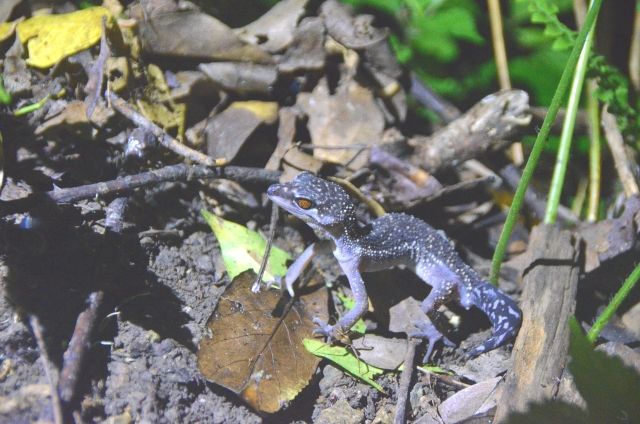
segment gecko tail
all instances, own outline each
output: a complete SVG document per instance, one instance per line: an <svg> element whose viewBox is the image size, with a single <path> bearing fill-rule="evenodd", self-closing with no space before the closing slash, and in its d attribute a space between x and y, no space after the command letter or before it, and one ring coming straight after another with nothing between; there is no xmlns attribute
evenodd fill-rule
<svg viewBox="0 0 640 424"><path fill-rule="evenodd" d="M470 357L474 357L486 352L497 348L514 339L518 332L522 321L522 312L515 302L508 296L489 283L484 282L474 288L475 298L473 304L481 310L490 320L492 327L492 336L480 345L474 348L467 353Z"/></svg>

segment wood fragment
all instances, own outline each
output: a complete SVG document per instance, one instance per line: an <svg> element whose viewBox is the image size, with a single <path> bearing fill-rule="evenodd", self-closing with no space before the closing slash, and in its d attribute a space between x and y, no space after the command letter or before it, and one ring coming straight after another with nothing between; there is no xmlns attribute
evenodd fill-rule
<svg viewBox="0 0 640 424"><path fill-rule="evenodd" d="M39 349L41 358L43 361L43 366L51 392L51 399L55 424L63 424L64 421L63 416L61 401L57 390L58 376L57 370L49 358L43 334L43 329L37 316L33 315L30 318L30 324ZM40 417L41 419L45 419L45 417Z"/></svg>
<svg viewBox="0 0 640 424"><path fill-rule="evenodd" d="M512 141L521 130L529 125L531 118L529 113L528 94L521 90L507 90L498 92L484 98L463 115L429 137L417 136L409 140L409 144L415 147L416 151L412 159L415 164L434 174L445 168L454 167L467 160L478 156L488 151L502 148Z"/></svg>
<svg viewBox="0 0 640 424"><path fill-rule="evenodd" d="M623 186L626 197L630 197L640 192L637 182L632 171L631 161L626 152L623 137L617 125L615 116L608 112L606 105L602 111L601 123L614 161L616 170Z"/></svg>
<svg viewBox="0 0 640 424"><path fill-rule="evenodd" d="M579 270L579 242L571 232L545 225L541 225L533 228L529 244L530 264L525 272L523 283L524 289L521 299L521 306L523 313L523 323L513 349L513 366L507 374L498 405L494 423L504 422L510 413L526 411L529 402L540 402L553 399L557 394L559 382L566 364L569 344L569 333L568 318L574 313Z"/></svg>
<svg viewBox="0 0 640 424"><path fill-rule="evenodd" d="M72 337L66 350L63 355L63 365L58 384L58 391L62 400L67 403L72 401L75 396L77 384L79 380L85 359L91 343L91 338L98 316L98 309L102 303L103 293L99 291L90 294L87 303L87 308L82 312L78 316Z"/></svg>
<svg viewBox="0 0 640 424"><path fill-rule="evenodd" d="M413 374L416 350L422 340L416 338L410 337L407 344L407 349L404 360L404 367L398 383L396 409L394 419L394 424L402 424L406 422L406 409L410 385Z"/></svg>
<svg viewBox="0 0 640 424"><path fill-rule="evenodd" d="M264 186L278 182L281 173L277 171L270 171L258 168L230 166L219 168L212 168L200 165L177 164L129 176L117 178L113 180L69 188L58 189L42 193L35 193L23 198L4 202L0 202L0 217L7 214L27 211L37 202L72 203L82 200L112 196L122 195L136 189L156 185L164 182L177 181L187 181L200 178L204 180L221 178L233 180L241 183Z"/></svg>

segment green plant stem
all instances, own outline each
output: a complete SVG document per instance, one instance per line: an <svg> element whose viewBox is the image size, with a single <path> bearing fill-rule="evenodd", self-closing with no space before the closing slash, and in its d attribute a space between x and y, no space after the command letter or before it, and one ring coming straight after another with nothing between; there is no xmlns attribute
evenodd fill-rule
<svg viewBox="0 0 640 424"><path fill-rule="evenodd" d="M594 222L598 220L600 197L601 173L601 142L600 121L599 106L598 101L594 95L596 87L595 81L589 81L587 84L587 110L590 129L589 133L590 137L589 154L589 191L586 218L588 222Z"/></svg>
<svg viewBox="0 0 640 424"><path fill-rule="evenodd" d="M613 315L631 291L640 278L640 263L638 263L635 268L626 279L618 291L614 296L611 301L597 319L587 335L587 337L591 343L595 342L602 330L607 324Z"/></svg>
<svg viewBox="0 0 640 424"><path fill-rule="evenodd" d="M11 104L12 100L12 96L11 95L6 89L4 86L3 76L1 74L0 77L0 104L7 105Z"/></svg>
<svg viewBox="0 0 640 424"><path fill-rule="evenodd" d="M514 225L517 221L527 187L531 179L549 133L569 84L570 79L579 57L581 49L585 42L589 31L594 25L603 0L594 0L587 14L584 24L579 33L568 59L546 115L524 169L521 181L516 190L512 204L508 214L492 260L490 280L493 284L497 284L499 272Z"/></svg>
<svg viewBox="0 0 640 424"><path fill-rule="evenodd" d="M45 105L46 103L51 97L48 93L44 98L37 102L23 107L15 111L14 114L16 117L25 115L39 109Z"/></svg>
<svg viewBox="0 0 640 424"><path fill-rule="evenodd" d="M566 114L564 119L556 161L548 198L544 221L547 224L554 224L556 221L558 208L566 174L567 167L575 125L576 118L581 94L592 44L594 31L589 31L586 39L581 51L576 67L570 91Z"/></svg>

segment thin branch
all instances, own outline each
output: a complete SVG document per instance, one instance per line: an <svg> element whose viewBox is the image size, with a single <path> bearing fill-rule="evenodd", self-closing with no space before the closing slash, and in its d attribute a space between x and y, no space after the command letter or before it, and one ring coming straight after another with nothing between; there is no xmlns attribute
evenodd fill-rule
<svg viewBox="0 0 640 424"><path fill-rule="evenodd" d="M93 331L98 315L98 310L102 302L103 297L103 293L99 291L90 294L87 303L87 308L82 312L78 316L73 334L68 347L63 356L63 366L58 384L58 389L62 400L68 403L74 398L77 385L86 355L91 344L91 339Z"/></svg>
<svg viewBox="0 0 640 424"><path fill-rule="evenodd" d="M165 167L129 176L117 178L113 180L69 188L55 190L43 193L35 193L25 198L8 201L0 202L0 216L12 213L22 212L27 210L39 201L47 201L55 203L73 203L81 200L111 196L120 196L135 189L156 185L160 183L174 181L186 181L196 179L227 179L242 183L264 186L277 182L281 173L277 171L271 171L258 168L231 166L220 168L210 168L206 166L179 164Z"/></svg>
<svg viewBox="0 0 640 424"><path fill-rule="evenodd" d="M214 159L200 152L190 148L177 140L170 136L158 126L138 112L124 100L112 92L109 92L109 99L113 108L138 126L148 129L158 140L160 144L177 154L199 164L213 167L216 166L222 166L226 164L226 159Z"/></svg>
<svg viewBox="0 0 640 424"><path fill-rule="evenodd" d="M58 376L56 370L49 357L43 335L43 331L39 319L34 315L30 315L30 324L40 352L41 357L43 361L43 365L50 389L55 424L64 424L61 401L57 389L57 384Z"/></svg>
<svg viewBox="0 0 640 424"><path fill-rule="evenodd" d="M511 89L511 85L509 73L507 56L505 44L502 15L499 0L487 0L491 28L492 40L494 55L500 88L503 90ZM524 161L524 155L522 143L516 142L510 148L511 157L514 164L521 165Z"/></svg>
<svg viewBox="0 0 640 424"><path fill-rule="evenodd" d="M404 360L403 368L398 385L396 409L394 419L394 424L402 424L406 422L406 409L410 384L414 369L415 355L417 347L421 342L421 340L416 338L410 337L408 340L407 349Z"/></svg>
<svg viewBox="0 0 640 424"><path fill-rule="evenodd" d="M633 28L633 33L631 39L631 43L629 55L629 76L636 93L640 93L640 0L636 0L635 14Z"/></svg>
<svg viewBox="0 0 640 424"><path fill-rule="evenodd" d="M626 198L639 193L639 188L634 176L630 162L626 152L622 135L617 125L615 117L607 109L607 105L603 109L601 117L602 121L602 125L615 165L616 170L623 186Z"/></svg>

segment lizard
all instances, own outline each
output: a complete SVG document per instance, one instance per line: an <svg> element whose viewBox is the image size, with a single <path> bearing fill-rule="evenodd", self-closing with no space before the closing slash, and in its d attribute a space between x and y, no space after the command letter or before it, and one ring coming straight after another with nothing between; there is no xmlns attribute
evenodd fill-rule
<svg viewBox="0 0 640 424"><path fill-rule="evenodd" d="M315 317L314 322L318 327L313 333L325 336L330 341L343 339L349 330L368 309L368 296L361 272L377 271L400 265L404 265L413 271L418 277L431 286L431 291L421 304L421 308L430 320L416 324L416 331L409 336L426 338L428 342L425 360L429 358L436 343L441 340L448 345L454 345L435 327L440 306L450 301L456 301L467 310L474 306L480 309L488 318L492 326L492 336L466 353L471 357L498 348L515 337L521 324L522 314L514 300L486 281L471 267L462 260L446 236L422 220L404 213L387 213L363 226L356 217L356 203L340 185L323 179L307 171L299 173L291 182L274 184L267 188L267 195L275 204L302 220L314 230L318 236L326 239L310 244L288 269L283 279L283 284L293 297L293 285L315 255L332 252L348 280L356 305L340 318L334 326Z"/></svg>

